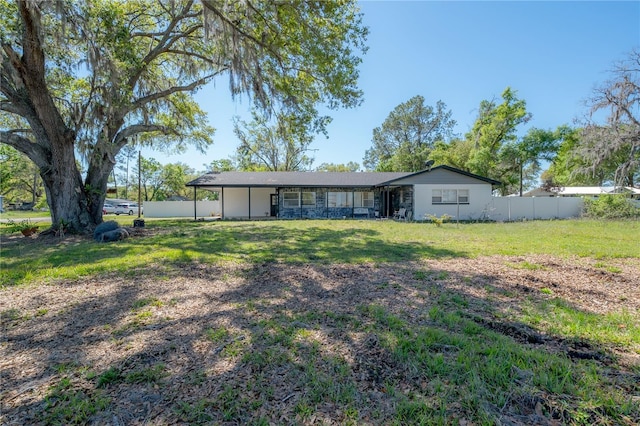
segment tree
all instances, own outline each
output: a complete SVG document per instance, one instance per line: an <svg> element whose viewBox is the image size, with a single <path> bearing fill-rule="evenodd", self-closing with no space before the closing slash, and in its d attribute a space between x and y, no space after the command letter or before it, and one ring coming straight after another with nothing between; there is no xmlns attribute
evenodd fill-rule
<svg viewBox="0 0 640 426"><path fill-rule="evenodd" d="M542 173L541 178L543 182L543 186L550 188L559 188L567 186L601 186L606 182L612 180L617 166L613 165L603 165L593 172L587 170L589 165L583 157L578 154L578 147L581 143L581 137L583 132L582 128L567 129L559 145L556 155L553 159L547 170Z"/></svg>
<svg viewBox="0 0 640 426"><path fill-rule="evenodd" d="M553 147L548 137L551 133L533 128L525 138L518 140L518 128L530 120L531 114L526 111L526 101L517 98L515 91L508 87L501 93L502 101L499 105L495 99L481 101L477 118L471 130L466 134L464 139L454 139L450 143L437 142L429 157L437 164L445 164L466 171L498 180L504 183L501 192L505 195L521 185L525 178L536 174L539 167L539 160L546 158Z"/></svg>
<svg viewBox="0 0 640 426"><path fill-rule="evenodd" d="M469 161L471 157L471 154L474 149L474 144L472 141L465 139L452 139L449 143L442 141L436 143L434 149L430 155L430 159L434 161L434 164L441 164L446 165L460 169L460 170L469 171Z"/></svg>
<svg viewBox="0 0 640 426"><path fill-rule="evenodd" d="M231 159L221 159L219 160L214 160L208 165L204 165L207 170L220 172L225 171L232 171L237 170L233 163Z"/></svg>
<svg viewBox="0 0 640 426"><path fill-rule="evenodd" d="M356 172L360 169L360 165L358 163L349 161L347 164L321 163L316 169L316 171L337 172Z"/></svg>
<svg viewBox="0 0 640 426"><path fill-rule="evenodd" d="M510 188L506 192L513 193L512 189L517 183L519 195L522 196L524 186L528 187L533 186L541 169L541 161L545 160L550 161L554 159L560 143L565 134L571 133L571 129L567 127L561 126L556 131L532 128L520 139L516 142L509 143L502 148L499 154L503 162L502 167L504 170L502 181Z"/></svg>
<svg viewBox="0 0 640 426"><path fill-rule="evenodd" d="M44 193L44 189L36 167L27 157L9 146L5 145L0 145L0 192L6 202L22 202L29 201L35 205L40 205L40 199Z"/></svg>
<svg viewBox="0 0 640 426"><path fill-rule="evenodd" d="M364 165L368 170L387 171L416 171L423 170L436 142L447 140L451 135L456 122L451 117L451 111L446 109L444 102L438 101L435 107L425 105L425 98L418 95L399 105L390 113L381 126L374 129L372 140L373 146L365 152Z"/></svg>
<svg viewBox="0 0 640 426"><path fill-rule="evenodd" d="M194 179L195 170L183 163L179 163L164 164L162 172L163 183L162 190L162 199L166 199L172 196L188 197L191 191L185 186L189 181Z"/></svg>
<svg viewBox="0 0 640 426"><path fill-rule="evenodd" d="M576 153L585 160L581 169L595 175L600 168L605 168L612 162L616 164L613 180L615 184L632 186L637 182L640 171L640 49L636 49L629 54L628 58L615 64L612 73L612 78L595 89L592 98L587 102L590 108L589 115L583 131L580 143L577 147ZM606 125L597 124L596 119L600 113L608 110Z"/></svg>
<svg viewBox="0 0 640 426"><path fill-rule="evenodd" d="M526 101L517 98L515 91L508 87L502 93L502 103L498 104L495 100L483 100L480 104L478 116L471 131L466 135L466 139L473 143L473 148L466 166L469 172L499 180L503 180L509 167L505 168L500 153L505 145L516 142L518 126L527 123L532 115L526 111Z"/></svg>
<svg viewBox="0 0 640 426"><path fill-rule="evenodd" d="M44 184L53 224L65 222L72 231L88 231L102 221L101 211L108 180L120 151L134 137L140 144L181 151L190 143L202 150L211 143L213 130L207 123L207 118L192 98L193 92L219 76L229 75L232 95L248 94L258 109L267 111L279 108L304 117L316 117L318 104L327 104L329 108L357 106L362 98L357 87L359 52L365 52L366 31L354 1L332 2L239 2L204 0L176 0L165 2L155 0L50 2L30 0L0 0L0 110L16 118L20 125L0 129L0 141L23 153L36 164ZM77 154L86 166L86 173L81 173L76 163Z"/></svg>
<svg viewBox="0 0 640 426"><path fill-rule="evenodd" d="M234 131L241 142L236 151L240 170L294 171L305 170L312 164L313 159L306 154L311 151L310 146L313 141L314 133L323 131L326 126L326 117L318 122L294 114L276 113L274 121L254 111L252 112L253 120L249 123L236 119L234 123Z"/></svg>

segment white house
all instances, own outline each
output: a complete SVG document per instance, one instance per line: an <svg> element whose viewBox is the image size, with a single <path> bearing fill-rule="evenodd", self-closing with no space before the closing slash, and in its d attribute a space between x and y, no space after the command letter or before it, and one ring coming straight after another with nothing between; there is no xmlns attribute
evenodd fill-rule
<svg viewBox="0 0 640 426"><path fill-rule="evenodd" d="M188 183L189 187L205 189L219 192L222 218L257 218L261 217L300 218L390 217L396 214L419 220L430 214L440 216L444 214L463 220L479 219L491 203L493 188L500 182L447 166L439 166L414 173L406 172L214 172L206 174Z"/></svg>

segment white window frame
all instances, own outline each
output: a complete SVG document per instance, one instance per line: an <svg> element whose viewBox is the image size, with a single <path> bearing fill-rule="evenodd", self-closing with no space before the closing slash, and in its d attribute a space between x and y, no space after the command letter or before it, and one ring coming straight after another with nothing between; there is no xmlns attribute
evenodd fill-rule
<svg viewBox="0 0 640 426"><path fill-rule="evenodd" d="M459 204L469 204L470 197L468 189L432 189L432 204L446 205Z"/></svg>
<svg viewBox="0 0 640 426"><path fill-rule="evenodd" d="M353 203L353 192L343 191L345 192L327 192L327 206L331 208L351 208Z"/></svg>
<svg viewBox="0 0 640 426"><path fill-rule="evenodd" d="M300 207L300 193L298 192L291 191L287 191L282 193L283 197L283 207L286 208L293 208Z"/></svg>
<svg viewBox="0 0 640 426"><path fill-rule="evenodd" d="M302 207L316 207L316 192L306 191L300 192L301 196L301 201ZM311 194L310 196L308 195L305 198L305 194ZM307 198L307 200L304 199Z"/></svg>
<svg viewBox="0 0 640 426"><path fill-rule="evenodd" d="M301 192L299 191L286 191L282 193L283 195L283 207L286 208L312 207L316 207L316 192L306 191ZM310 194L305 196L305 194Z"/></svg>
<svg viewBox="0 0 640 426"><path fill-rule="evenodd" d="M362 191L360 192L354 192L354 207L359 208L361 207L366 208L374 208L374 192L370 191Z"/></svg>

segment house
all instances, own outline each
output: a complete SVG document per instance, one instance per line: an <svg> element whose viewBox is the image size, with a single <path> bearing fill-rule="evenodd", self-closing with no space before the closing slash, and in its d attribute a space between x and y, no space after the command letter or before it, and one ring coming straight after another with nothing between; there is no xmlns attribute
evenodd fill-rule
<svg viewBox="0 0 640 426"><path fill-rule="evenodd" d="M257 218L262 217L285 218L312 218L392 217L395 212L402 211L406 217L422 219L429 214L440 216L445 214L462 219L472 219L480 217L491 201L493 188L500 182L447 166L439 166L418 172L214 172L206 174L188 183L188 187L205 189L219 192L222 218Z"/></svg>
<svg viewBox="0 0 640 426"><path fill-rule="evenodd" d="M582 187L576 186L574 187L560 187L555 190L550 190L543 188L537 188L523 194L523 197L596 197L605 194L611 194L624 193L635 199L640 199L640 189L631 187L599 186L584 186Z"/></svg>

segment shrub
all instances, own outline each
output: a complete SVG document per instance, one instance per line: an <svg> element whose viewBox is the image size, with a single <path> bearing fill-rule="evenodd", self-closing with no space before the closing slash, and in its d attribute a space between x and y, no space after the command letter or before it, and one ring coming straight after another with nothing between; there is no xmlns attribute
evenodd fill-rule
<svg viewBox="0 0 640 426"><path fill-rule="evenodd" d="M438 227L442 226L442 224L448 222L453 217L447 214L444 214L440 217L430 214L426 214L425 216L433 223Z"/></svg>
<svg viewBox="0 0 640 426"><path fill-rule="evenodd" d="M597 219L615 219L636 218L640 218L640 208L637 207L630 198L623 194L605 194L591 200L588 198L584 200L584 216Z"/></svg>

